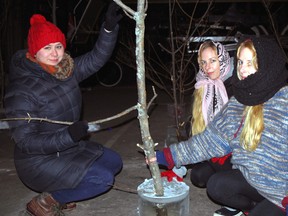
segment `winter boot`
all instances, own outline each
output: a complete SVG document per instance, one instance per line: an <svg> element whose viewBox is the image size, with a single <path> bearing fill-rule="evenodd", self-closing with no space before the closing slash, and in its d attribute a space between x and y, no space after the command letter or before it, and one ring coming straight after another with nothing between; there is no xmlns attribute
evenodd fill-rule
<svg viewBox="0 0 288 216"><path fill-rule="evenodd" d="M76 203L74 202L69 203L60 205L60 209L64 212L68 211L72 211L72 210L76 209Z"/></svg>
<svg viewBox="0 0 288 216"><path fill-rule="evenodd" d="M28 213L33 216L64 216L64 213L60 210L60 206L58 202L51 196L51 194L44 192L46 193L41 193L41 194L35 197L27 204L26 208Z"/></svg>
<svg viewBox="0 0 288 216"><path fill-rule="evenodd" d="M234 209L224 206L222 208L217 210L218 211L215 211L213 216L241 216L243 215L241 211L239 210Z"/></svg>

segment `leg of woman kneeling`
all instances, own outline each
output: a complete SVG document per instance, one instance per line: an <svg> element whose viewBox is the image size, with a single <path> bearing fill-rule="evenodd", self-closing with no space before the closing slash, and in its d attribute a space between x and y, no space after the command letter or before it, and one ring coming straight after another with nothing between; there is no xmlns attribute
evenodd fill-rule
<svg viewBox="0 0 288 216"><path fill-rule="evenodd" d="M237 209L242 210L250 210L254 207L257 202L264 200L264 198L247 182L240 171L236 169L232 169L234 170L225 171L217 173L211 176L207 184L207 192L211 199L220 204Z"/></svg>
<svg viewBox="0 0 288 216"><path fill-rule="evenodd" d="M103 155L100 157L91 165L86 174L81 181L75 188L69 189L65 189L57 191L51 192L52 196L60 203L68 203L77 201L84 200L98 196L108 191L112 187L114 183L115 175L119 173L122 168L123 163L120 157L117 153L110 149L104 148Z"/></svg>

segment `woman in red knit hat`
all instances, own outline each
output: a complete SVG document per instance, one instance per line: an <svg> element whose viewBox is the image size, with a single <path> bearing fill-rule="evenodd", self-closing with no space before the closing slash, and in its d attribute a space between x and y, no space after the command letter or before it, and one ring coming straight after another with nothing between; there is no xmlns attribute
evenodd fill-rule
<svg viewBox="0 0 288 216"><path fill-rule="evenodd" d="M94 47L90 52L73 59L65 52L66 42L64 34L53 24L47 21L42 15L36 14L31 17L28 38L28 50L21 50L15 53L12 58L9 76L9 84L6 90L5 101L6 117L19 118L27 117L27 113L32 117L46 118L61 121L75 122L70 126L37 121L14 121L10 124L13 139L16 143L14 157L16 169L19 177L25 185L40 194L33 198L27 205L27 211L30 215L43 216L63 215L63 210L70 210L76 207L75 202L95 197L109 190L113 184L115 175L120 172L123 162L117 153L97 143L83 139L88 135L88 123L84 121L79 121L81 109L81 92L78 84L100 69L110 57L113 51L117 38L119 26L117 24L122 16L117 12L119 8L113 1L109 7L97 41Z"/></svg>

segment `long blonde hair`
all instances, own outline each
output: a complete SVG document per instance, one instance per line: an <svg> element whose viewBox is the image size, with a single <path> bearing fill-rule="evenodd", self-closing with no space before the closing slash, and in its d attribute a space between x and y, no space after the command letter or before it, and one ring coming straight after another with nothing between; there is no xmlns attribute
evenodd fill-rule
<svg viewBox="0 0 288 216"><path fill-rule="evenodd" d="M245 118L243 129L240 136L240 141L245 149L249 151L253 151L257 148L261 138L262 132L264 129L263 108L263 104L259 104L261 105L250 106L246 106L244 110L243 115Z"/></svg>
<svg viewBox="0 0 288 216"><path fill-rule="evenodd" d="M244 148L249 151L253 151L257 148L261 138L262 133L264 129L263 107L263 103L259 105L251 106L246 106L243 112L243 115L245 119L243 129L240 135L240 142ZM194 135L198 134L204 131L206 127L202 113L202 108L201 104L202 102L203 88L195 90L193 95L194 97L194 101L192 111L193 116L191 120L191 134Z"/></svg>
<svg viewBox="0 0 288 216"><path fill-rule="evenodd" d="M253 151L257 148L261 138L262 132L264 129L263 108L263 104L259 104L261 105L250 106L246 106L243 112L243 115L245 118L243 129L240 136L240 141L242 145L245 149L249 151ZM256 49L255 48L252 41L248 39L241 43L238 49L237 50L237 59L239 59L240 53L243 48L247 48L251 51L253 55L253 59L252 63L254 67L258 70L258 65ZM239 76L238 63L237 66L237 73L239 79L240 74Z"/></svg>
<svg viewBox="0 0 288 216"><path fill-rule="evenodd" d="M195 135L204 131L205 127L206 127L202 112L202 97L204 89L204 87L202 87L200 88L195 90L193 94L193 105L192 110L191 129L191 135Z"/></svg>
<svg viewBox="0 0 288 216"><path fill-rule="evenodd" d="M204 91L204 87L200 87L199 89L195 89L193 95L192 117L191 122L191 130L190 135L195 135L199 133L203 132L206 127L205 121L203 115L202 107L202 103ZM198 51L198 55L197 59L199 67L203 70L202 67L201 60L202 52L207 48L212 48L216 54L218 54L217 51L216 45L211 41L204 41L200 46Z"/></svg>

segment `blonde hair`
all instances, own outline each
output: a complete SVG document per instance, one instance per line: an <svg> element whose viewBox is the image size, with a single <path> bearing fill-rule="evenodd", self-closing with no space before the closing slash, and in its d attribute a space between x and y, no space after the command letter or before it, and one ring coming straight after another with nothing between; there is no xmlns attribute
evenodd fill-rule
<svg viewBox="0 0 288 216"><path fill-rule="evenodd" d="M253 151L257 148L261 138L262 132L264 129L263 108L263 104L259 104L261 105L250 106L246 106L244 110L245 121L244 124L243 129L240 136L240 141L245 149L249 151Z"/></svg>
<svg viewBox="0 0 288 216"><path fill-rule="evenodd" d="M191 135L195 135L200 133L204 131L206 127L203 115L202 108L202 104L204 89L204 87L200 87L202 88L196 89L194 90L193 97L192 115L191 124ZM216 55L218 55L217 51L217 47L215 45L212 41L204 41L200 46L198 51L198 55L197 60L200 68L202 69L201 58L202 52L207 48L211 48L215 51Z"/></svg>
<svg viewBox="0 0 288 216"><path fill-rule="evenodd" d="M191 129L191 135L195 135L199 133L203 132L206 127L202 112L202 96L204 91L204 87L202 87L200 88L195 90L193 94L193 105L192 110Z"/></svg>
<svg viewBox="0 0 288 216"><path fill-rule="evenodd" d="M243 115L245 118L243 129L240 136L240 141L245 150L252 151L253 151L257 148L259 143L260 143L261 136L264 129L263 108L263 104L259 104L261 105L250 106L246 106L243 112ZM247 48L251 51L253 56L253 60L252 63L254 67L258 70L258 66L257 53L252 41L249 39L241 43L237 50L237 59L239 59L240 53L242 49ZM237 65L237 75L239 79L239 74L238 63Z"/></svg>
<svg viewBox="0 0 288 216"><path fill-rule="evenodd" d="M257 53L252 41L248 39L249 40L246 40L240 44L237 50L237 60L238 60L240 56L240 51L241 53L242 49L247 48L252 52L253 58L252 63L254 67L255 67L257 71L258 69L258 64L257 57ZM237 75L240 80L239 68L238 65L238 61L237 64Z"/></svg>

